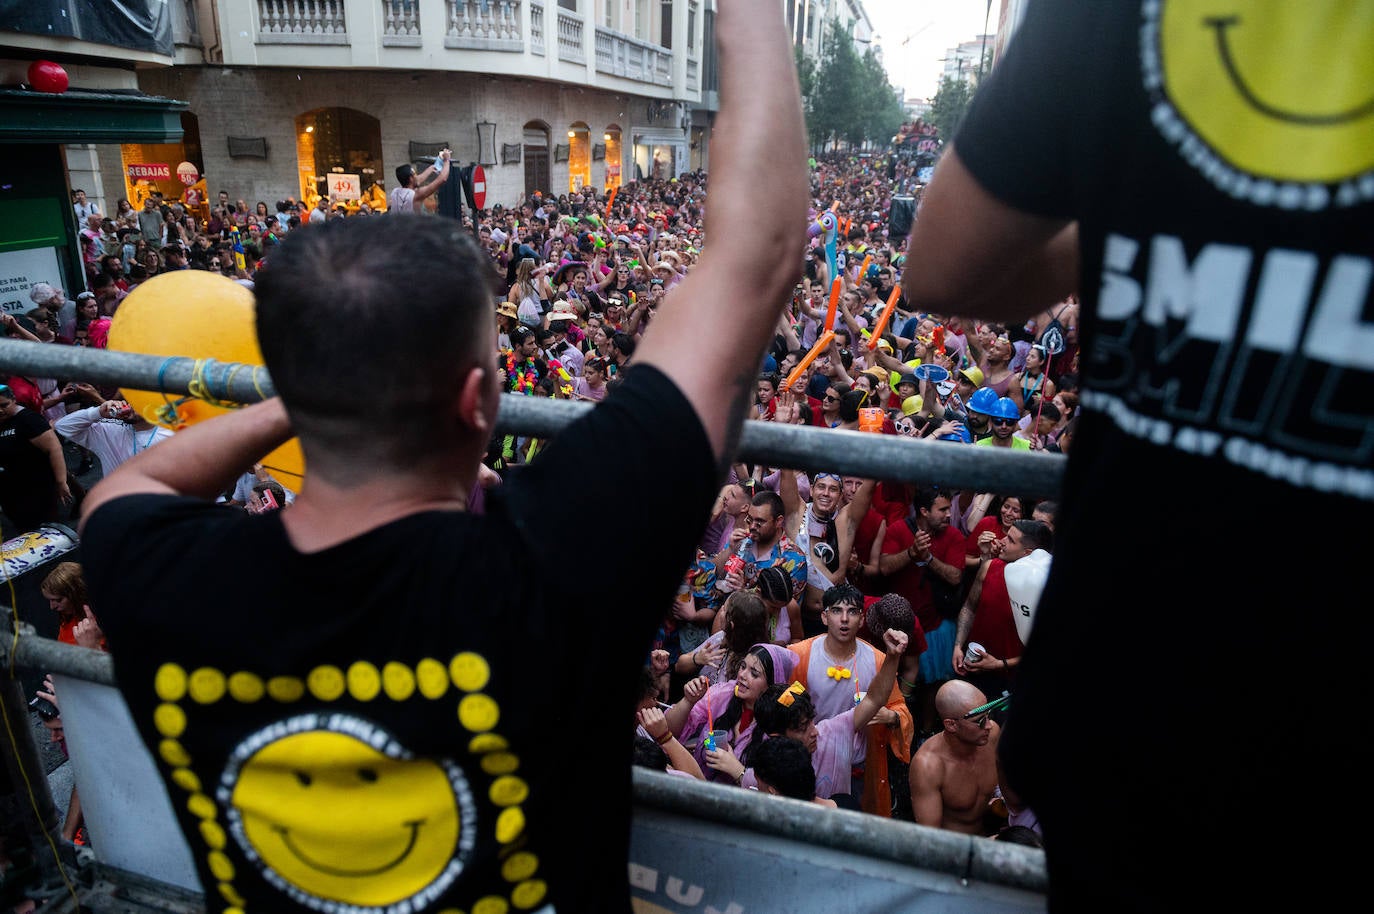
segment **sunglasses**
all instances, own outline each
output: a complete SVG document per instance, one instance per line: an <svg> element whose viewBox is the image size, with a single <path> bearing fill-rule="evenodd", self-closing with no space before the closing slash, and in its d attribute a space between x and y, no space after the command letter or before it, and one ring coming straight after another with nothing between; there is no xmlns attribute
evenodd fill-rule
<svg viewBox="0 0 1374 914"><path fill-rule="evenodd" d="M1011 426L1016 424L1017 420L997 418L990 419L990 424L1000 426Z"/></svg>
<svg viewBox="0 0 1374 914"><path fill-rule="evenodd" d="M823 402L840 402L839 398L831 395L827 395L822 398Z"/></svg>

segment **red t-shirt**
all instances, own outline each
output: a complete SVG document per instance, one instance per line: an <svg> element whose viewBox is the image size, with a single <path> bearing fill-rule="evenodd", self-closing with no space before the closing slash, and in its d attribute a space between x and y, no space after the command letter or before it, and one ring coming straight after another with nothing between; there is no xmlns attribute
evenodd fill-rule
<svg viewBox="0 0 1374 914"><path fill-rule="evenodd" d="M1014 659L1021 655L1023 647L1017 631L1005 578L1006 562L995 558L989 564L984 580L974 620L968 636L968 641L980 643L991 655L1000 659Z"/></svg>
<svg viewBox="0 0 1374 914"><path fill-rule="evenodd" d="M914 561L886 577L887 590L901 594L910 601L924 631L934 631L943 620L935 605L928 578L928 567L916 565ZM963 567L963 538L954 528L947 526L944 531L932 540L931 551L935 558L959 568ZM882 555L897 554L910 548L916 539L909 524L902 521L889 524L882 546Z"/></svg>

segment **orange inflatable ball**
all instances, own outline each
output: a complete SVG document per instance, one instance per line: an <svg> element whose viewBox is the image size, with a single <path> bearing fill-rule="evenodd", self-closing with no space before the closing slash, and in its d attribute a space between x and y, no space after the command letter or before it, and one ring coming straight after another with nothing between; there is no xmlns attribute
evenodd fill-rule
<svg viewBox="0 0 1374 914"><path fill-rule="evenodd" d="M235 378L251 378L253 367L263 365L255 331L255 299L249 288L216 273L190 269L160 274L139 285L120 304L110 326L108 348L115 351L197 359L212 359L219 363L243 364ZM124 389L122 393L133 409L153 423L171 428L183 428L230 411L202 400L173 393ZM286 487L298 492L304 473L304 459L297 439L293 439L264 458L261 463ZM209 377L219 381L224 371L223 365L214 365ZM175 419L171 414L169 404L174 405Z"/></svg>

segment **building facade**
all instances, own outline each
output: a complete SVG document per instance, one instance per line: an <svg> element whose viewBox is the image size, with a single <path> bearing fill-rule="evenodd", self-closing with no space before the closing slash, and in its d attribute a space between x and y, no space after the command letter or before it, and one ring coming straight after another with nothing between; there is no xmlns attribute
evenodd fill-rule
<svg viewBox="0 0 1374 914"><path fill-rule="evenodd" d="M483 166L488 202L514 203L521 195L567 193L588 185L606 189L639 177L670 177L707 166L714 84L706 76L715 0L173 0L179 41L174 66L138 73L140 89L187 101L186 137L179 149L129 143L101 156L103 178L134 203L153 190L179 193L175 165L186 161L203 180L202 194L213 199L221 189L250 204L327 196L341 202L382 201L399 164L422 164L444 145L452 149L455 164Z"/></svg>

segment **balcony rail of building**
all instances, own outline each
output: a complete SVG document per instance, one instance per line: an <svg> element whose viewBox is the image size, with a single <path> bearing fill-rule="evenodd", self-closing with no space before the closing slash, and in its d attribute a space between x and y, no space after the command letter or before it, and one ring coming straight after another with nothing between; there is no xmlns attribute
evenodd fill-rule
<svg viewBox="0 0 1374 914"><path fill-rule="evenodd" d="M444 44L446 48L523 52L525 47L522 31L522 0L447 0L447 17Z"/></svg>
<svg viewBox="0 0 1374 914"><path fill-rule="evenodd" d="M595 36L596 70L600 73L669 87L673 85L672 72L673 52L667 48L637 39L629 35L602 27L597 27Z"/></svg>
<svg viewBox="0 0 1374 914"><path fill-rule="evenodd" d="M582 17L560 7L557 11L557 30L558 56L561 61L578 64L585 64L585 52L583 46L584 21Z"/></svg>
<svg viewBox="0 0 1374 914"><path fill-rule="evenodd" d="M444 47L459 50L500 51L546 55L545 3L538 0L445 0L443 23L428 22L430 28L442 27ZM351 0L256 0L258 44L348 45L350 41L346 9ZM611 29L595 27L595 66L598 73L671 89L674 83L673 50ZM386 47L421 47L427 23L422 16L420 0L372 0L380 5L381 44ZM576 12L556 7L556 44L559 61L580 65L586 63L585 37L586 20ZM686 89L695 93L701 87L701 63L695 55L686 60ZM528 8L528 27L524 23L526 3Z"/></svg>
<svg viewBox="0 0 1374 914"><path fill-rule="evenodd" d="M345 12L346 0L257 0L258 26L257 42L261 44L293 44L348 45L349 41Z"/></svg>
<svg viewBox="0 0 1374 914"><path fill-rule="evenodd" d="M530 53L540 56L544 56L545 52L544 6L542 2L530 2Z"/></svg>

